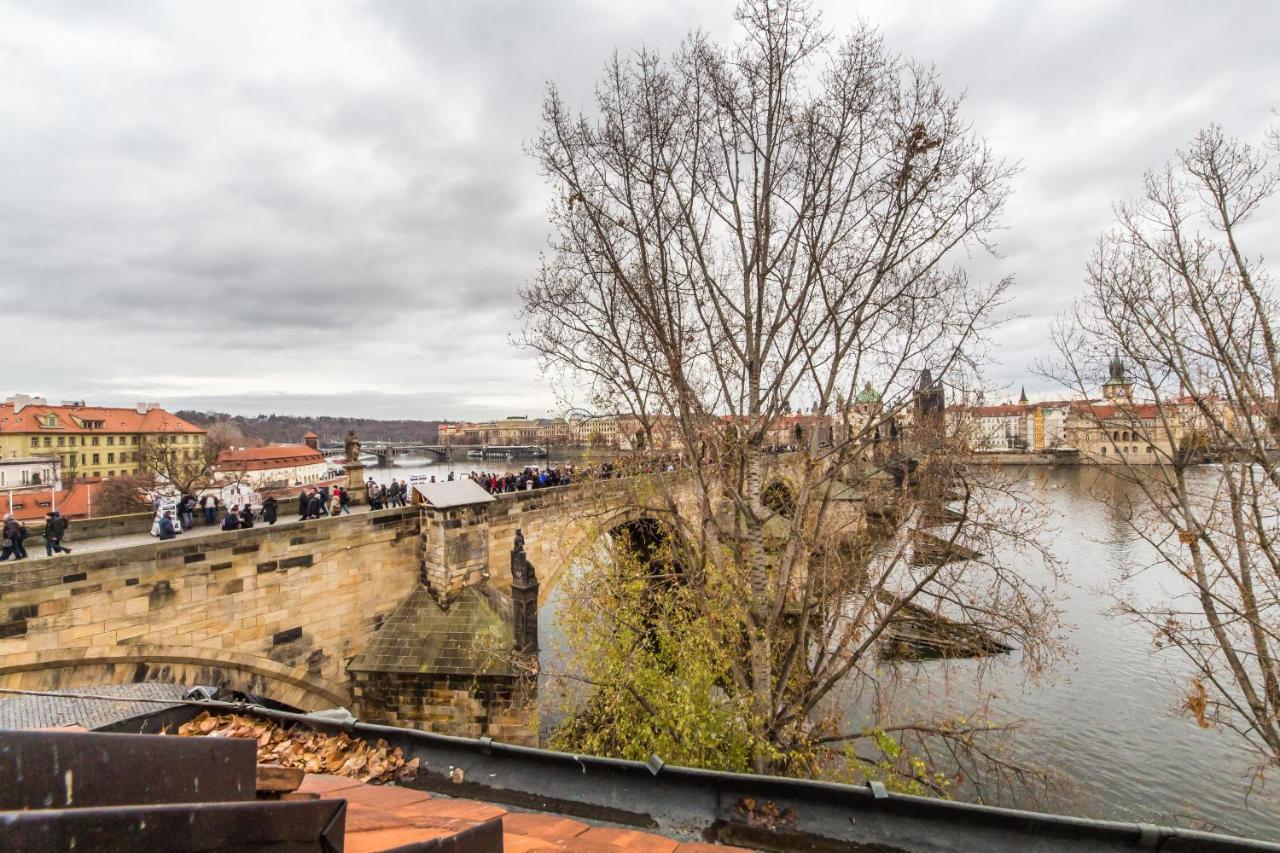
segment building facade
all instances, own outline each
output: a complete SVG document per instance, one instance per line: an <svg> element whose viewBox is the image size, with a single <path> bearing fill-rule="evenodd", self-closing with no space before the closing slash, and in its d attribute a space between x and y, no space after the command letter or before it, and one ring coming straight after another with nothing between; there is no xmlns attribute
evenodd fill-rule
<svg viewBox="0 0 1280 853"><path fill-rule="evenodd" d="M255 490L305 485L325 480L330 475L330 465L319 450L305 445L272 445L264 447L230 449L219 453L214 465L215 475L219 481L238 483Z"/></svg>
<svg viewBox="0 0 1280 853"><path fill-rule="evenodd" d="M132 409L90 406L81 401L50 405L44 398L25 395L15 395L0 405L0 455L7 459L34 457L56 459L64 478L100 479L141 473L148 453L168 453L178 459L196 461L204 455L205 431L151 403L140 403Z"/></svg>
<svg viewBox="0 0 1280 853"><path fill-rule="evenodd" d="M61 459L55 456L43 457L27 457L0 458L0 490L44 489L51 485L58 486L61 482Z"/></svg>

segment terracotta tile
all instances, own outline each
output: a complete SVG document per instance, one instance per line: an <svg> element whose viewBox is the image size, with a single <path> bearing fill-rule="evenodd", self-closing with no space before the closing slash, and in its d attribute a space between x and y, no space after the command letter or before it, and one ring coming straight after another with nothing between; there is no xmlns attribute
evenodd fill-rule
<svg viewBox="0 0 1280 853"><path fill-rule="evenodd" d="M678 845L676 841L652 834L628 829L598 827L590 829L586 832L569 840L572 844L586 844L588 850L592 844L597 849L606 848L607 845L633 853L672 853ZM574 847L566 845L566 849L574 849Z"/></svg>
<svg viewBox="0 0 1280 853"><path fill-rule="evenodd" d="M413 820L401 813L400 809L382 807L365 803L349 802L347 808L346 829L348 833L399 827L411 827L416 825ZM432 828L447 829L444 827L427 827Z"/></svg>
<svg viewBox="0 0 1280 853"><path fill-rule="evenodd" d="M476 825L479 821L447 816L440 813L440 809L434 806L432 802L424 801L394 808L393 812L399 819L405 821L410 825L428 828L436 828L454 832Z"/></svg>
<svg viewBox="0 0 1280 853"><path fill-rule="evenodd" d="M345 853L375 853L429 840L451 834L442 830L412 827L404 827L358 832L346 832L344 847Z"/></svg>
<svg viewBox="0 0 1280 853"><path fill-rule="evenodd" d="M507 833L503 837L503 853L562 853L562 849L553 842L546 839L524 835Z"/></svg>
<svg viewBox="0 0 1280 853"><path fill-rule="evenodd" d="M352 803L361 803L377 808L392 809L429 800L431 796L424 792L408 788L389 786L358 785L358 787L335 792L337 797L346 799Z"/></svg>
<svg viewBox="0 0 1280 853"><path fill-rule="evenodd" d="M298 790L302 792L319 793L323 796L327 796L330 792L353 788L362 785L358 780L329 774L307 774Z"/></svg>
<svg viewBox="0 0 1280 853"><path fill-rule="evenodd" d="M470 800L458 799L434 798L427 802L414 803L413 814L428 818L452 818L476 823L507 815L506 809L491 804Z"/></svg>
<svg viewBox="0 0 1280 853"><path fill-rule="evenodd" d="M590 828L587 824L565 817L556 815L536 813L511 812L503 817L504 832L528 836L555 841L580 835Z"/></svg>

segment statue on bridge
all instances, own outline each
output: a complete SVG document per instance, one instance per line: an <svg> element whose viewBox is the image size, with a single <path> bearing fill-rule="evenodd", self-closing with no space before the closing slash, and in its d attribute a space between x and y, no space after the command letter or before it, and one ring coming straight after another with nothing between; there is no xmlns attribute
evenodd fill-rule
<svg viewBox="0 0 1280 853"><path fill-rule="evenodd" d="M345 441L345 457L347 462L354 462L358 461L361 447L361 443L357 437L354 429L349 429Z"/></svg>
<svg viewBox="0 0 1280 853"><path fill-rule="evenodd" d="M511 553L511 558L514 650L518 655L536 658L539 650L537 618L539 583L534 566L529 561L524 549L525 540L521 530L517 529Z"/></svg>

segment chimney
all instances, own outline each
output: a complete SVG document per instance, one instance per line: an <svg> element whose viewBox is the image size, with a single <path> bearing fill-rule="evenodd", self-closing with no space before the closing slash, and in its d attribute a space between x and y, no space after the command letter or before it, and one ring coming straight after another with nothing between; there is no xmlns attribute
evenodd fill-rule
<svg viewBox="0 0 1280 853"><path fill-rule="evenodd" d="M7 402L12 402L14 407L14 413L17 414L25 407L33 405L46 405L47 401L42 397L23 394L16 394Z"/></svg>
<svg viewBox="0 0 1280 853"><path fill-rule="evenodd" d="M138 414L143 415L147 414L149 411L160 408L159 403L155 402L138 402L136 405L135 410Z"/></svg>
<svg viewBox="0 0 1280 853"><path fill-rule="evenodd" d="M514 652L519 655L537 656L539 650L537 617L539 584L534 567L529 561L524 550L524 539L521 531L517 529L511 556Z"/></svg>

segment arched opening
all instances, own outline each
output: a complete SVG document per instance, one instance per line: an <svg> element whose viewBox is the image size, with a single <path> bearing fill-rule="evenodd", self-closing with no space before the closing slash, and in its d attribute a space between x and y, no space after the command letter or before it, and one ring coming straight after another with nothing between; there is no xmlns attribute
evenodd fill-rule
<svg viewBox="0 0 1280 853"><path fill-rule="evenodd" d="M771 511L786 518L792 518L795 512L796 502L796 497L790 486L782 480L774 480L767 485L761 494L761 501L764 506Z"/></svg>

